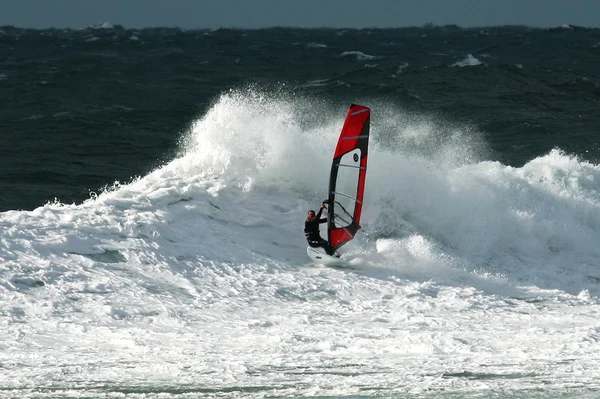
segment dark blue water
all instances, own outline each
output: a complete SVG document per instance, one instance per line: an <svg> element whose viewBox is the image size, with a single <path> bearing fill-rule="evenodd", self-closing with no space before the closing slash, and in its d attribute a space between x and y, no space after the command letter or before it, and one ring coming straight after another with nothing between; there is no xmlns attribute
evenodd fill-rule
<svg viewBox="0 0 600 399"><path fill-rule="evenodd" d="M32 209L56 198L64 203L80 202L115 181L126 181L144 174L177 155L179 140L192 122L204 114L219 95L232 89L249 88L266 96L301 96L325 107L345 107L354 101L372 106L373 121L387 117L375 105L382 103L391 104L413 115L426 115L439 121L442 142L444 126L452 125L474 130L485 142L487 157L516 167L556 147L594 163L600 162L600 30L571 27L548 29L513 27L462 29L454 26L372 30L290 29L191 31L158 28L139 30L110 27L75 30L33 30L1 26L0 30L0 210Z"/></svg>

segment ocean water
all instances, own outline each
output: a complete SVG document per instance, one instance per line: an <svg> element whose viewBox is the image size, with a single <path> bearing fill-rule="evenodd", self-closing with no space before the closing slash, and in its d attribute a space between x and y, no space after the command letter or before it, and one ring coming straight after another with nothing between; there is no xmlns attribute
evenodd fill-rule
<svg viewBox="0 0 600 399"><path fill-rule="evenodd" d="M78 30L0 28L0 398L597 398L600 394L600 72L600 30L571 26L543 29L512 27L465 29L453 26L374 30L290 29L186 31L170 28L132 30L106 24ZM348 106L354 101L372 108L371 137L362 229L340 252L352 267L339 270L310 264L301 225L307 211L325 198L331 158Z"/></svg>

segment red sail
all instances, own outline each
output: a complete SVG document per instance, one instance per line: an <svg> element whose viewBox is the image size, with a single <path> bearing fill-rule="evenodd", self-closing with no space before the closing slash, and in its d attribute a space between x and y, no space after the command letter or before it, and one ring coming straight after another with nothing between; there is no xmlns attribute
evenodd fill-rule
<svg viewBox="0 0 600 399"><path fill-rule="evenodd" d="M364 106L352 104L349 110L339 137L332 164L330 177L328 198L330 205L328 209L328 235L331 252L353 239L360 226L360 220L363 202L367 165L367 160L370 120L370 109Z"/></svg>

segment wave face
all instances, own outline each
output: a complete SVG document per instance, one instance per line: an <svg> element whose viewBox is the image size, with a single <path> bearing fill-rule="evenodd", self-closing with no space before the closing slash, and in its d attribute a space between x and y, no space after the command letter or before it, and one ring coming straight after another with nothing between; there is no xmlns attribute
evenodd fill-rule
<svg viewBox="0 0 600 399"><path fill-rule="evenodd" d="M6 112L13 140L2 149L6 164L2 202L18 205L0 212L0 396L9 398L138 397L142 398L237 397L369 397L470 398L495 395L513 398L593 398L599 393L600 291L600 172L592 136L581 133L595 121L584 104L593 100L593 92L579 98L580 116L571 116L566 99L594 84L596 76L554 89L543 110L525 100L544 91L525 60L521 67L494 62L494 48L461 51L433 66L420 67L417 53L400 62L387 50L399 38L439 35L447 42L455 37L530 37L597 40L592 29L535 30L504 28L484 33L447 27L399 31L365 31L292 30L185 32L161 29L134 31L104 24L102 28L77 31L28 31L2 27L2 46L18 38L32 46L44 42L78 46L90 59L71 62L81 75L51 68L60 59L25 63L23 53L12 61L46 71L46 84L28 88L35 94L48 90L58 97L77 75L88 87L88 103L67 96L61 112L56 102L36 103L16 94L16 81L39 78L31 70L22 76L3 59L0 88L16 95ZM310 265L302 232L304 215L324 198L333 151L350 101L364 103L373 110L362 230L342 250L348 270ZM253 51L248 42L266 34L286 52L328 52L332 63L354 64L348 71L329 75L326 61L317 74L300 65L274 73L270 64L238 53L244 76L258 70L287 76L286 82L244 80L242 85L218 67L205 71L223 47ZM474 99L467 94L490 77L517 81L538 91L516 95L504 86L493 89L514 101L488 103L492 90ZM473 82L451 100L432 88L447 74ZM431 80L431 89L393 86L388 82L412 78ZM190 36L197 42L211 41L215 53L188 52ZM139 45L144 45L143 57L157 57L153 68L135 63ZM344 40L363 36L380 45L354 47ZM142 71L137 78L124 79L126 59ZM569 133L570 147L547 132L560 127ZM113 57L98 43L109 43L132 58ZM358 53L372 55L363 83L357 71L365 69ZM207 61L176 70L187 57L207 57ZM161 82L149 78L165 71L165 59L174 71ZM482 63L461 69L451 66L474 57ZM201 94L190 93L194 79L204 79ZM105 81L82 78L87 67ZM111 95L112 79L122 80ZM521 103L521 113L505 117ZM23 200L27 187L33 201Z"/></svg>

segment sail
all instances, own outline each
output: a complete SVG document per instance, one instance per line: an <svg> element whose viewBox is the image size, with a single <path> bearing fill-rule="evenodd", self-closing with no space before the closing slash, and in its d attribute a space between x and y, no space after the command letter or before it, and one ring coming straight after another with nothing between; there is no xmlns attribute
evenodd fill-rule
<svg viewBox="0 0 600 399"><path fill-rule="evenodd" d="M329 185L328 230L329 252L333 253L338 248L353 239L360 226L360 220L363 202L367 165L367 160L370 120L370 109L364 106L352 104L349 110L339 137L332 164Z"/></svg>

